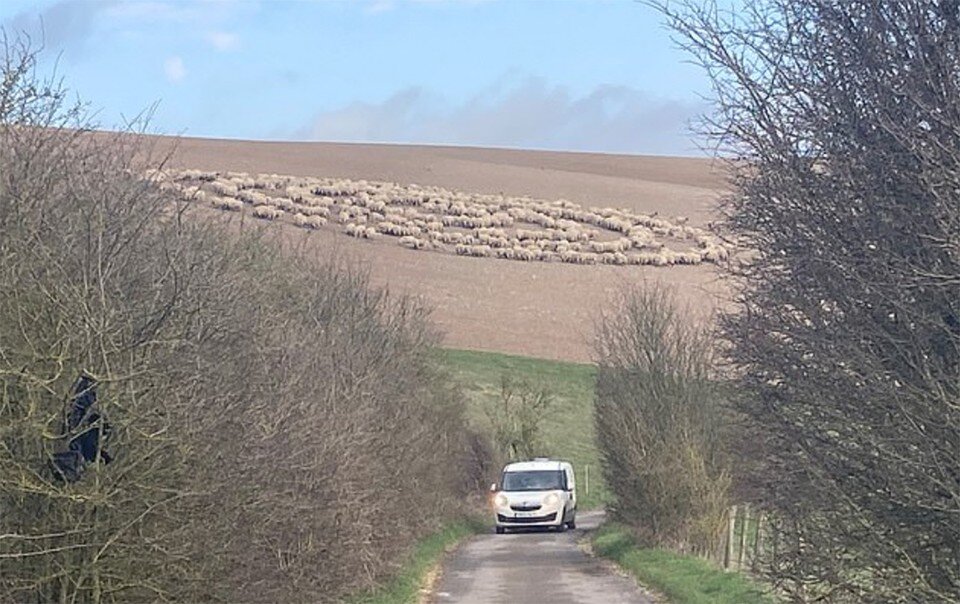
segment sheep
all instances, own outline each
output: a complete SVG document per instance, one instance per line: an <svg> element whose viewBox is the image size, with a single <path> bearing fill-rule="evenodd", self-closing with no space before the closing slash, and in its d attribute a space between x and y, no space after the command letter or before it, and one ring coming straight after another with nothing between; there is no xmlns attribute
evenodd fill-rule
<svg viewBox="0 0 960 604"><path fill-rule="evenodd" d="M181 170L177 176L177 180L187 180L212 181L216 180L218 176L216 172L203 171L194 169Z"/></svg>
<svg viewBox="0 0 960 604"><path fill-rule="evenodd" d="M295 211L300 214L307 216L316 216L325 218L329 218L330 213L328 208L320 206L311 206L299 204L295 204Z"/></svg>
<svg viewBox="0 0 960 604"><path fill-rule="evenodd" d="M648 247L653 248L660 246L662 247L662 243L658 244L655 239L652 232L644 227L634 227L628 232L628 237L634 247L640 249Z"/></svg>
<svg viewBox="0 0 960 604"><path fill-rule="evenodd" d="M631 222L621 218L613 217L603 217L598 221L597 225L608 230L614 231L626 234L630 232L634 225Z"/></svg>
<svg viewBox="0 0 960 604"><path fill-rule="evenodd" d="M344 233L354 237L368 239L374 239L379 237L380 235L374 227L371 227L352 223L346 225L344 228Z"/></svg>
<svg viewBox="0 0 960 604"><path fill-rule="evenodd" d="M539 259L544 262L553 262L559 260L559 254L552 251L545 250L541 252Z"/></svg>
<svg viewBox="0 0 960 604"><path fill-rule="evenodd" d="M477 257L489 257L493 251L489 246L481 245L474 245L458 244L455 248L456 253L460 255L465 255Z"/></svg>
<svg viewBox="0 0 960 604"><path fill-rule="evenodd" d="M668 264L667 258L663 252L663 250L655 253L642 252L631 258L636 258L636 263L645 265L664 266Z"/></svg>
<svg viewBox="0 0 960 604"><path fill-rule="evenodd" d="M522 241L525 240L534 240L538 239L542 237L541 233L536 231L521 229L517 229L515 232L516 238Z"/></svg>
<svg viewBox="0 0 960 604"><path fill-rule="evenodd" d="M209 200L212 207L223 210L230 211L241 211L244 205L240 200L224 197L210 196Z"/></svg>
<svg viewBox="0 0 960 604"><path fill-rule="evenodd" d="M233 176L229 178L229 182L241 190L246 189L253 189L256 185L256 180L250 177L246 176Z"/></svg>
<svg viewBox="0 0 960 604"><path fill-rule="evenodd" d="M269 205L267 196L259 192L251 190L241 190L238 195L237 198L245 203L256 206Z"/></svg>
<svg viewBox="0 0 960 604"><path fill-rule="evenodd" d="M270 197L268 200L268 204L285 211L286 212L294 212L299 211L300 206L291 200L286 198L280 198Z"/></svg>
<svg viewBox="0 0 960 604"><path fill-rule="evenodd" d="M674 264L696 265L701 263L703 259L703 255L700 251L693 250L689 251L685 251L675 252L674 260Z"/></svg>
<svg viewBox="0 0 960 604"><path fill-rule="evenodd" d="M711 262L717 263L727 259L729 254L726 248L720 245L711 245L703 249L702 254L702 259Z"/></svg>
<svg viewBox="0 0 960 604"><path fill-rule="evenodd" d="M158 183L164 182L168 180L169 176L168 174L159 169L152 168L145 171L144 176L145 179Z"/></svg>
<svg viewBox="0 0 960 604"><path fill-rule="evenodd" d="M418 250L430 246L430 243L428 241L412 236L404 236L399 239L399 244L412 249Z"/></svg>
<svg viewBox="0 0 960 604"><path fill-rule="evenodd" d="M444 243L451 243L455 244L459 243L463 243L465 235L459 232L441 232L439 235L440 240Z"/></svg>
<svg viewBox="0 0 960 604"><path fill-rule="evenodd" d="M293 219L294 225L304 228L319 230L327 222L325 218L321 216L309 215L299 214L294 215Z"/></svg>
<svg viewBox="0 0 960 604"><path fill-rule="evenodd" d="M536 260L538 251L531 250L527 248L520 247L516 247L512 249L513 253L513 257L518 260L529 261Z"/></svg>
<svg viewBox="0 0 960 604"><path fill-rule="evenodd" d="M317 186L312 189L312 194L319 196L330 197L338 197L342 195L342 193L340 189L333 187L320 185L322 186Z"/></svg>
<svg viewBox="0 0 960 604"><path fill-rule="evenodd" d="M474 238L482 244L488 245L494 248L501 248L510 246L509 241L506 237L498 237L483 233Z"/></svg>
<svg viewBox="0 0 960 604"><path fill-rule="evenodd" d="M559 253L559 257L562 262L581 264L595 264L597 260L597 255L592 253L586 253L574 251L568 251Z"/></svg>
<svg viewBox="0 0 960 604"><path fill-rule="evenodd" d="M344 232L354 237L371 238L383 234L402 238L402 244L415 249L444 249L444 245L455 246L459 255L486 256L518 260L560 261L581 264L641 264L658 266L721 261L729 257L729 247L714 234L689 225L688 217L663 218L612 207L585 207L564 199L552 201L495 194L468 194L439 187L327 178L294 177L275 174L250 175L242 172L171 171L169 179L157 169L143 172L163 189L187 199L205 201L215 208L238 212L244 203L254 206L256 217L274 220L289 213L298 227L315 228L335 216L344 226ZM691 241L692 249L670 250L663 247L669 240ZM616 240L597 241L599 234L611 231L622 235Z"/></svg>
<svg viewBox="0 0 960 604"><path fill-rule="evenodd" d="M297 202L302 202L312 195L311 191L303 186L295 186L286 186L285 193L289 198Z"/></svg>
<svg viewBox="0 0 960 604"><path fill-rule="evenodd" d="M612 241L598 242L600 241L591 241L587 243L587 249L596 253L603 253L622 252L628 250L633 246L633 242L627 238L622 238Z"/></svg>
<svg viewBox="0 0 960 604"><path fill-rule="evenodd" d="M184 188L180 191L183 199L190 200L204 201L206 197L206 194L199 187L195 186L189 186Z"/></svg>
<svg viewBox="0 0 960 604"><path fill-rule="evenodd" d="M421 234L421 229L416 227L401 225L389 221L379 222L375 229L381 233L401 237L408 236L415 236Z"/></svg>
<svg viewBox="0 0 960 604"><path fill-rule="evenodd" d="M239 189L236 184L228 181L216 180L207 185L212 192L222 196L231 197L236 197L239 193Z"/></svg>
<svg viewBox="0 0 960 604"><path fill-rule="evenodd" d="M454 217L453 224L449 224L446 226L456 226L468 229L474 229L484 227L489 227L493 225L493 221L490 216L474 217L463 215Z"/></svg>
<svg viewBox="0 0 960 604"><path fill-rule="evenodd" d="M628 263L628 259L626 255L621 252L606 252L598 255L599 261L604 264L619 265L624 265Z"/></svg>
<svg viewBox="0 0 960 604"><path fill-rule="evenodd" d="M260 205L253 208L253 215L258 218L269 220L275 220L283 216L286 213L276 208L266 205Z"/></svg>

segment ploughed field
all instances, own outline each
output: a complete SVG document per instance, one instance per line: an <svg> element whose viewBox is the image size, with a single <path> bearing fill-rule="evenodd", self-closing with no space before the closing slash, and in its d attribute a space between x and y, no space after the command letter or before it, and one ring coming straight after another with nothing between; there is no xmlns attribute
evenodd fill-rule
<svg viewBox="0 0 960 604"><path fill-rule="evenodd" d="M151 176L203 208L250 222L276 225L285 240L309 245L368 265L374 281L423 298L434 310L434 320L444 332L446 346L576 361L589 361L593 318L606 300L624 285L654 279L673 284L694 309L706 317L723 298L713 265L725 259L729 249L706 228L723 181L707 160L461 148L313 143L276 143L180 139L167 169Z"/></svg>

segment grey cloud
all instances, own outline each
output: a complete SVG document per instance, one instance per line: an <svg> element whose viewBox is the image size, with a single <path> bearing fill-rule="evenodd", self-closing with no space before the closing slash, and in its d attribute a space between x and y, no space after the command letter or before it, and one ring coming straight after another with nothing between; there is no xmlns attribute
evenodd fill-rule
<svg viewBox="0 0 960 604"><path fill-rule="evenodd" d="M79 52L94 32L98 16L117 4L116 0L61 0L40 11L36 10L25 10L5 21L3 25L11 34L26 32L36 44L42 43L45 48L56 51L67 50Z"/></svg>
<svg viewBox="0 0 960 604"><path fill-rule="evenodd" d="M539 78L528 78L517 83L499 84L483 91L459 106L454 106L423 88L413 87L398 92L381 103L356 102L341 108L318 114L310 125L299 133L301 138L361 142L405 142L633 153L690 155L699 153L689 133L688 123L707 109L702 103L654 98L631 87L608 85L600 86L585 96L577 97L561 86L549 86Z"/></svg>

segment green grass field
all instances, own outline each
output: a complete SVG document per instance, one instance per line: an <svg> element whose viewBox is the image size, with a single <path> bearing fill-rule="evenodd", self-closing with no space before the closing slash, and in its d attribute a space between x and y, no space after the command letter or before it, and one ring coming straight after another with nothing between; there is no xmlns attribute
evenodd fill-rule
<svg viewBox="0 0 960 604"><path fill-rule="evenodd" d="M718 569L706 561L698 558L676 554L665 550L638 548L626 529L611 523L600 528L593 540L594 551L599 555L613 560L647 586L663 594L674 604L771 604L776 601L743 575Z"/></svg>
<svg viewBox="0 0 960 604"><path fill-rule="evenodd" d="M567 460L574 463L581 509L601 507L608 495L601 476L598 451L596 446L593 416L595 369L592 365L561 362L493 353L443 349L438 351L442 364L461 385L469 402L469 419L476 426L486 430L491 427L483 408L498 397L503 375L518 377L548 387L556 397L542 424L543 455ZM586 478L589 470L589 492Z"/></svg>

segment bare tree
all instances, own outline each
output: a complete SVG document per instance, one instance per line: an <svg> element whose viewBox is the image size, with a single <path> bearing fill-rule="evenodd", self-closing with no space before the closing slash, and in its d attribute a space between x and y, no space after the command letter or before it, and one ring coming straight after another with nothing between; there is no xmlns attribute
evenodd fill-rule
<svg viewBox="0 0 960 604"><path fill-rule="evenodd" d="M493 440L498 446L503 457L512 460L523 460L546 454L539 430L555 397L548 388L514 376L502 375L499 397L488 404L485 410L493 430Z"/></svg>
<svg viewBox="0 0 960 604"><path fill-rule="evenodd" d="M706 123L724 157L731 160L733 192L728 201L726 228L751 252L743 263L730 266L740 307L724 320L731 358L739 380L739 408L748 420L745 436L753 446L744 453L755 471L747 477L760 503L776 510L784 533L770 570L772 579L796 600L901 602L960 601L960 15L957 1L759 0L744 3L743 10L728 14L713 4L662 7L687 48L707 70L715 86L716 114Z"/></svg>
<svg viewBox="0 0 960 604"><path fill-rule="evenodd" d="M678 310L674 293L658 283L626 291L599 317L594 348L598 367L595 411L597 434L605 480L615 495L614 515L634 527L645 542L704 554L719 546L728 502L729 470L723 448L724 415L722 390L712 374L715 343L706 327Z"/></svg>

